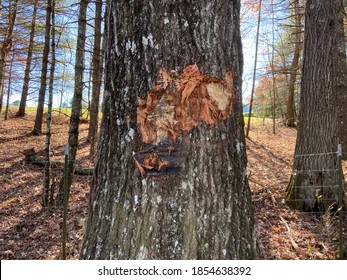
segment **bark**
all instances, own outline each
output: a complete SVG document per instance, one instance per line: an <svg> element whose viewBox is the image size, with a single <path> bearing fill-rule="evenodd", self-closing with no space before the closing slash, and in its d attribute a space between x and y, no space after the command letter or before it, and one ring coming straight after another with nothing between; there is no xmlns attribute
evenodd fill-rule
<svg viewBox="0 0 347 280"><path fill-rule="evenodd" d="M92 100L90 108L90 122L88 134L88 138L90 145L90 157L94 157L96 141L96 137L98 129L99 100L100 94L102 74L103 64L102 56L101 51L101 34L102 12L102 0L95 1L95 18L94 43L92 63L93 67L93 73L92 82L93 80L92 89Z"/></svg>
<svg viewBox="0 0 347 280"><path fill-rule="evenodd" d="M338 143L342 144L342 149L343 153L342 155L342 159L347 160L347 98L347 72L346 59L344 33L344 28L343 24L344 14L343 12L344 6L341 0L340 5L343 8L339 8L339 13L337 16L338 21L337 32L337 47L338 45L337 71L338 75L337 76L337 89L336 87L338 102L337 100L338 120L337 135L338 139Z"/></svg>
<svg viewBox="0 0 347 280"><path fill-rule="evenodd" d="M12 35L14 28L16 19L17 11L18 0L15 0L9 14L9 22L8 26L4 40L0 49L0 113L2 110L3 102L4 80L4 76L6 64L6 60L9 52L10 52L12 45Z"/></svg>
<svg viewBox="0 0 347 280"><path fill-rule="evenodd" d="M79 8L77 42L75 64L75 82L74 93L72 103L72 108L69 127L69 136L68 140L69 146L69 155L68 178L68 192L70 192L70 188L72 183L72 179L74 168L74 163L76 158L78 143L78 131L80 122L80 118L82 107L82 98L84 85L83 76L84 78L85 60L85 52L86 30L86 26L87 22L86 17L89 0L81 0ZM60 190L58 196L58 204L62 204L62 190Z"/></svg>
<svg viewBox="0 0 347 280"><path fill-rule="evenodd" d="M32 58L34 43L35 32L36 20L38 1L39 0L34 1L33 12L31 26L29 44L28 49L28 53L26 62L26 66L24 76L23 85L20 103L18 111L16 114L16 117L23 117L25 114L25 110L28 92L30 79L30 74Z"/></svg>
<svg viewBox="0 0 347 280"><path fill-rule="evenodd" d="M45 36L45 40L43 53L42 64L41 72L40 85L38 100L38 105L35 120L34 127L32 133L34 135L42 135L42 127L43 117L44 105L47 83L47 78L48 60L50 49L50 38L51 22L52 4L52 0L47 0L46 17Z"/></svg>
<svg viewBox="0 0 347 280"><path fill-rule="evenodd" d="M53 197L53 194L50 194L51 186L50 188L51 178L51 160L50 156L51 138L52 111L53 103L53 92L56 60L55 43L55 0L52 0L52 10L51 14L52 22L52 28L51 33L52 37L51 42L51 63L49 83L48 107L47 111L46 124L46 128L45 151L45 162L46 160L45 169L45 176L43 192L42 201L42 205L50 210L51 203L54 202L49 199Z"/></svg>
<svg viewBox="0 0 347 280"><path fill-rule="evenodd" d="M338 201L338 190L336 186L337 130L337 87L339 82L343 78L338 70L339 62L339 50L338 46L339 38L339 15L342 11L342 2L338 0L321 1L317 0L311 0L306 3L305 16L305 31L303 65L301 85L299 124L295 153L294 167L295 175L292 179L287 191L288 206L305 211L325 211L334 203ZM309 156L301 156L306 153Z"/></svg>
<svg viewBox="0 0 347 280"><path fill-rule="evenodd" d="M294 3L295 21L294 25L296 26L295 35L295 43L294 54L293 59L290 70L290 77L288 87L287 111L287 126L291 127L295 127L295 108L294 104L295 88L295 84L297 79L297 75L299 62L301 51L301 25L302 27L301 20L301 15L299 7L299 1L295 1Z"/></svg>
<svg viewBox="0 0 347 280"><path fill-rule="evenodd" d="M6 105L4 121L8 119L9 103L11 91L12 76L12 72L13 66L14 57L12 54L12 57L10 65L8 81L7 96Z"/></svg>
<svg viewBox="0 0 347 280"><path fill-rule="evenodd" d="M105 92L95 175L92 183L88 221L81 253L81 259L253 259L258 257L255 239L254 220L246 171L246 154L241 100L242 54L239 11L240 1L193 1L159 1L153 6L150 1L107 1L106 22ZM184 133L179 133L184 129L176 126L166 130L159 130L160 116L168 126L173 117L178 123L189 125L179 113L188 114L187 104L194 101L204 90L204 82L198 86L195 79L187 78L182 94L183 99L176 100L177 85L174 81L182 81L185 70L194 68L194 62L199 66L202 80L210 78L218 85L227 85L238 94L232 108L234 113L221 120L221 116L199 112L198 106L189 105L196 125ZM163 167L160 162L162 156L166 156L171 161L180 163L175 170L172 166ZM141 153L151 153L149 160L158 160L141 165ZM225 83L220 82L226 72L231 70L233 74L233 80ZM144 129L151 119L156 127L153 134ZM211 108L220 105L218 98ZM162 78L161 82L156 83L158 78ZM211 126L205 123L212 120Z"/></svg>
<svg viewBox="0 0 347 280"><path fill-rule="evenodd" d="M275 75L275 67L274 63L275 55L275 19L274 14L275 16L274 7L274 3L272 3L272 49L271 60L272 80L272 110L273 130L273 134L277 133L276 132L276 97L277 89Z"/></svg>

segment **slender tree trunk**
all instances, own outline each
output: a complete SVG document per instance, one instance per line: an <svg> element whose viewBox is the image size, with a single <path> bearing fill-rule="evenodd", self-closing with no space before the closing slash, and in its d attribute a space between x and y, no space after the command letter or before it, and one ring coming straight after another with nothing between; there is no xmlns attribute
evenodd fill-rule
<svg viewBox="0 0 347 280"><path fill-rule="evenodd" d="M35 121L34 126L32 133L34 135L42 135L42 126L44 106L45 97L47 84L47 78L48 60L50 48L50 38L51 22L52 4L52 0L47 0L46 16L45 37L45 43L43 52L42 65L40 83L40 87L38 99L38 104Z"/></svg>
<svg viewBox="0 0 347 280"><path fill-rule="evenodd" d="M294 169L296 173L287 189L287 201L290 207L305 211L325 211L333 204L338 201L338 194L336 170L337 132L338 116L337 112L338 90L339 80L346 84L346 75L339 71L339 37L340 15L343 11L342 1L338 0L321 1L317 0L310 0L306 2L305 17L305 31L302 78L301 83L300 108L298 133L295 152Z"/></svg>
<svg viewBox="0 0 347 280"><path fill-rule="evenodd" d="M255 54L254 63L253 77L252 88L251 93L249 110L247 126L246 131L246 136L248 139L250 129L252 113L253 108L254 96L255 87L256 75L257 59L258 53L259 37L259 33L261 20L261 16L262 0L260 0L259 3L258 23L257 27L256 42Z"/></svg>
<svg viewBox="0 0 347 280"><path fill-rule="evenodd" d="M4 40L0 49L0 113L2 110L3 101L4 81L6 61L7 56L11 49L12 45L12 35L14 28L16 19L17 11L18 0L15 0L12 7L11 8L9 16L9 23Z"/></svg>
<svg viewBox="0 0 347 280"><path fill-rule="evenodd" d="M51 40L51 63L49 83L48 108L47 112L46 125L46 131L45 154L45 158L46 162L45 169L45 175L44 186L43 190L42 203L45 208L50 209L51 203L50 198L52 197L50 184L51 182L51 161L50 156L51 136L52 132L51 130L52 116L53 98L54 82L56 58L55 47L56 47L55 34L55 0L52 0L52 10L51 15L52 19L51 34L52 39Z"/></svg>
<svg viewBox="0 0 347 280"><path fill-rule="evenodd" d="M299 4L298 0L294 2L295 24L294 22L295 28L295 39L294 46L295 44L293 60L291 66L290 73L290 77L288 87L287 111L287 126L291 127L295 127L295 108L294 104L295 88L295 84L297 79L297 75L301 50L301 25L302 27L301 19L302 17L300 11Z"/></svg>
<svg viewBox="0 0 347 280"><path fill-rule="evenodd" d="M105 90L96 169L91 191L90 211L81 255L83 259L257 259L253 213L246 173L246 156L241 96L242 67L243 62L240 29L240 1L209 1L193 0L191 1L157 1L154 6L150 1L107 1L106 23ZM226 82L221 81L226 72Z"/></svg>
<svg viewBox="0 0 347 280"><path fill-rule="evenodd" d="M93 68L93 60L91 55L90 57L90 65L89 63L90 69L88 74L88 78L87 95L87 112L86 119L88 119L90 111L91 103L91 87L93 79L92 80ZM83 116L83 109L81 112L81 119ZM89 140L88 141L89 143Z"/></svg>
<svg viewBox="0 0 347 280"><path fill-rule="evenodd" d="M275 29L274 31L275 23L275 19L274 12L275 14L274 7L274 3L272 3L272 49L271 63L272 77L272 105L273 133L274 135L276 132L276 93L277 89L276 85L275 68L274 64L275 54Z"/></svg>
<svg viewBox="0 0 347 280"><path fill-rule="evenodd" d="M76 158L77 151L78 145L78 141L80 118L82 106L82 100L84 84L85 56L86 28L87 21L86 19L89 0L81 0L79 7L78 26L77 43L75 63L75 83L71 114L69 128L69 136L68 140L69 146L69 154L68 177L68 192L70 192L70 188L72 183L72 179L74 170L74 162ZM58 203L61 204L62 202L62 190L59 191Z"/></svg>
<svg viewBox="0 0 347 280"><path fill-rule="evenodd" d="M37 12L38 0L34 1L33 12L31 26L29 44L28 49L28 53L26 62L26 66L24 76L23 85L20 103L18 111L16 114L17 117L23 117L25 114L25 110L28 92L30 79L30 74L32 58L34 43L35 32L36 18Z"/></svg>
<svg viewBox="0 0 347 280"><path fill-rule="evenodd" d="M5 115L4 120L7 120L8 118L9 103L11 91L12 74L12 72L14 56L13 55L11 61L10 65L8 81L7 95L6 106Z"/></svg>
<svg viewBox="0 0 347 280"><path fill-rule="evenodd" d="M65 76L66 66L64 63L62 76L61 87L61 91L59 105L59 116L61 115L62 107L63 99L65 82Z"/></svg>
<svg viewBox="0 0 347 280"><path fill-rule="evenodd" d="M95 21L94 38L93 61L92 63L93 67L93 74L92 81L93 79L92 90L92 100L90 108L90 122L88 134L88 138L90 145L90 158L94 157L95 152L96 138L98 127L99 101L103 68L103 61L101 51L101 34L102 12L102 0L97 0L95 3Z"/></svg>

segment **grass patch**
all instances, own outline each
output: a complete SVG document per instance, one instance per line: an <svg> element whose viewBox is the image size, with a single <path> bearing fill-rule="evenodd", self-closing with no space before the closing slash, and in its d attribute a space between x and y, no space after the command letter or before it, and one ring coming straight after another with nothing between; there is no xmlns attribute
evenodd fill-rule
<svg viewBox="0 0 347 280"><path fill-rule="evenodd" d="M26 107L26 109L25 111L27 115L35 117L37 109L37 107ZM70 117L71 115L72 108L61 108L60 112L65 115ZM82 109L82 119L89 119L88 109ZM59 114L59 108L53 108L52 111L53 109L52 115L54 116L58 116ZM9 109L10 110L15 114L18 110L18 107L16 106L10 106ZM48 111L47 107L44 108L44 113Z"/></svg>

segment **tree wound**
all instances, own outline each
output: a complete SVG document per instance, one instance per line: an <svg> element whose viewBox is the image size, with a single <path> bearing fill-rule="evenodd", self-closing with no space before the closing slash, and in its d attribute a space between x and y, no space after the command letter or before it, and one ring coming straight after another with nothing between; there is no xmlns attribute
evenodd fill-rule
<svg viewBox="0 0 347 280"><path fill-rule="evenodd" d="M149 91L146 99L138 99L137 116L137 122L141 137L142 145L141 150L136 153L134 157L135 162L140 171L143 176L166 174L174 174L178 172L186 157L184 136L193 128L203 123L207 124L209 128L213 128L217 124L230 116L233 111L233 105L236 99L236 94L233 87L233 72L229 71L225 73L225 80L223 80L205 75L201 73L196 64L186 66L181 75L174 70L168 71L162 68L159 73L159 77L155 87Z"/></svg>

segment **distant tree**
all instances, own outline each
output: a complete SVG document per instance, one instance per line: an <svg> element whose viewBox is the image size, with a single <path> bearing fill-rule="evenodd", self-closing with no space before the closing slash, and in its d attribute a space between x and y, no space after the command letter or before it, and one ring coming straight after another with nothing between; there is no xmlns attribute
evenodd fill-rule
<svg viewBox="0 0 347 280"><path fill-rule="evenodd" d="M261 16L262 0L259 1L258 12L257 29L256 38L255 55L254 59L253 76L252 87L250 101L249 109L247 126L246 131L246 136L248 139L250 129L252 112L253 108L254 96L255 86L256 78L257 64L258 56L259 36L260 32Z"/></svg>
<svg viewBox="0 0 347 280"><path fill-rule="evenodd" d="M341 68L341 45L342 35L341 31L343 7L342 0L331 0L327 1L317 0L307 0L305 14L305 30L302 77L301 82L300 108L298 132L293 169L297 172L292 178L287 190L287 201L290 206L299 210L308 211L316 210L325 211L334 203L338 201L338 189L333 187L336 183L336 173L331 171L336 169L336 165L337 137L338 117L337 102L342 89L341 84L346 85L346 68ZM318 156L301 156L305 154L318 154Z"/></svg>
<svg viewBox="0 0 347 280"><path fill-rule="evenodd" d="M79 128L81 111L82 109L82 101L84 85L85 57L86 28L87 24L87 11L89 0L81 0L79 4L78 24L77 39L77 44L75 62L75 74L74 78L75 82L74 93L72 101L72 105L70 121L69 126L69 135L68 139L69 147L69 152L68 181L67 183L69 192L72 182L72 178L74 170L74 163L76 158L78 145ZM62 204L62 189L60 188L57 204Z"/></svg>
<svg viewBox="0 0 347 280"><path fill-rule="evenodd" d="M47 0L46 14L45 37L43 53L42 62L41 74L40 83L40 87L38 99L38 104L37 109L34 126L32 133L34 135L42 135L42 126L44 106L45 97L47 84L47 75L48 63L50 48L50 40L51 22L52 4L52 0Z"/></svg>
<svg viewBox="0 0 347 280"><path fill-rule="evenodd" d="M95 173L91 193L89 217L81 253L83 259L257 259L253 212L246 172L246 153L241 99L242 55L240 28L240 0L200 1L156 1L154 6L150 1L115 1L107 0L105 63L105 93Z"/></svg>
<svg viewBox="0 0 347 280"><path fill-rule="evenodd" d="M21 101L17 100L13 102L12 101L11 106L18 106L20 102Z"/></svg>
<svg viewBox="0 0 347 280"><path fill-rule="evenodd" d="M290 76L288 86L287 112L286 117L287 120L286 123L289 127L295 127L296 114L295 113L295 104L294 100L295 92L295 86L297 79L297 75L299 67L299 62L301 55L302 46L301 39L302 19L302 15L300 7L300 0L294 0L292 4L293 4L294 8L293 7L294 26L293 30L294 34L294 53L292 62L290 68Z"/></svg>
<svg viewBox="0 0 347 280"><path fill-rule="evenodd" d="M8 119L9 103L11 91L12 74L12 72L14 56L12 54L12 58L10 62L9 71L8 84L7 88L7 92L6 107L4 120L6 120Z"/></svg>
<svg viewBox="0 0 347 280"><path fill-rule="evenodd" d="M16 20L18 4L18 0L15 0L13 4L10 8L10 11L8 17L8 25L6 29L6 33L4 37L4 41L2 43L1 41L0 50L0 113L2 110L3 100L4 82L6 62L7 57L11 49L12 45L12 36Z"/></svg>
<svg viewBox="0 0 347 280"><path fill-rule="evenodd" d="M88 138L90 145L90 157L94 157L96 141L96 138L98 127L99 102L100 98L101 83L103 67L103 62L101 50L101 38L102 8L102 0L96 0L95 3L95 14L94 35L93 54L92 63L93 67L92 88L92 99L90 109L90 122L88 134Z"/></svg>
<svg viewBox="0 0 347 280"><path fill-rule="evenodd" d="M38 0L35 0L33 4L33 13L32 17L30 35L29 42L28 51L25 70L21 97L19 108L16 114L17 117L23 117L25 114L25 110L28 93L29 88L30 76L31 66L32 62L32 58L34 46L35 29L36 23L36 19L38 7Z"/></svg>

